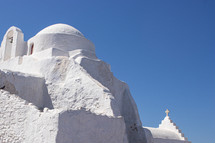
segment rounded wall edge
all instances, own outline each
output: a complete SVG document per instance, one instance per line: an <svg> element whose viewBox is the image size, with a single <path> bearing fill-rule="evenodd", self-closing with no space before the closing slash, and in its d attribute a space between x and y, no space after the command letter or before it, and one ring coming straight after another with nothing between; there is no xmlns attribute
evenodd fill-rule
<svg viewBox="0 0 215 143"><path fill-rule="evenodd" d="M76 35L60 34L39 34L41 35L37 35L28 40L28 50L27 55L30 55L31 53L32 44L33 46L33 52L38 52L51 48L55 48L60 50L67 51L67 52L79 49L81 49L89 51L95 53L95 47L93 43L89 40L83 37L75 36Z"/></svg>

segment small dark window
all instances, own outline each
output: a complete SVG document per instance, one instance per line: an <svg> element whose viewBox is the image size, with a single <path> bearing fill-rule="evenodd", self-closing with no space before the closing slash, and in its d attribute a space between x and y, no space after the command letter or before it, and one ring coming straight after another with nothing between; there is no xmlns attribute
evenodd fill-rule
<svg viewBox="0 0 215 143"><path fill-rule="evenodd" d="M30 55L33 54L34 44L31 44L30 51Z"/></svg>
<svg viewBox="0 0 215 143"><path fill-rule="evenodd" d="M10 39L10 43L13 43L13 37L8 38Z"/></svg>

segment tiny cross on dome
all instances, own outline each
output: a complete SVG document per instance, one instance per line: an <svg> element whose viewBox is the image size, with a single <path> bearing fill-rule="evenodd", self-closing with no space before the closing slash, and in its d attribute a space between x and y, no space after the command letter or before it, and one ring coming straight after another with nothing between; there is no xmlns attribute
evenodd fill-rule
<svg viewBox="0 0 215 143"><path fill-rule="evenodd" d="M169 112L170 112L167 108L166 112L165 110L166 116L169 116Z"/></svg>

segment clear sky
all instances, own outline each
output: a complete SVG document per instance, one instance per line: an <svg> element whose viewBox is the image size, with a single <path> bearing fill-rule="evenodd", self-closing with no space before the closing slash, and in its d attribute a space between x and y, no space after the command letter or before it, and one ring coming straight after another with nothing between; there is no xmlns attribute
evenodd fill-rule
<svg viewBox="0 0 215 143"><path fill-rule="evenodd" d="M2 39L7 29L11 26L16 26L22 29L25 34L25 40L27 40L45 27L57 23L65 23L73 26L78 29L90 40L95 44L97 56L101 59L110 64L112 71L117 78L126 82L129 86L132 94L137 104L141 119L144 126L148 126L157 127L165 115L164 111L168 108L172 119L179 127L188 139L195 143L215 143L215 125L215 27L215 0L110 0L37 0L33 1L25 0L6 0L0 2L0 38Z"/></svg>

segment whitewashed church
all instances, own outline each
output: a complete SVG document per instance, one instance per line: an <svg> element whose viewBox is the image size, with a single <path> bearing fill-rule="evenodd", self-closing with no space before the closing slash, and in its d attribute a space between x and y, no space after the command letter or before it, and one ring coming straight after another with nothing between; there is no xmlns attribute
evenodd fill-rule
<svg viewBox="0 0 215 143"><path fill-rule="evenodd" d="M0 51L0 143L190 143L169 116L169 110L166 110L166 116L158 128L143 127L139 115L136 104L131 95L127 84L114 77L109 65L96 57L94 44L90 41L86 39L82 33L73 27L65 24L55 24L44 29L27 41L24 41L24 35L20 29L14 26L8 29L1 44Z"/></svg>

